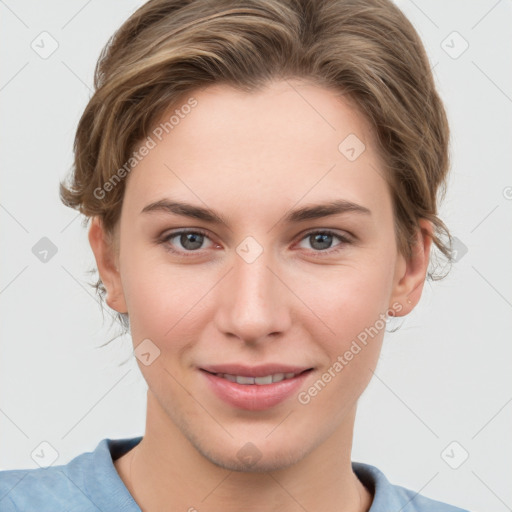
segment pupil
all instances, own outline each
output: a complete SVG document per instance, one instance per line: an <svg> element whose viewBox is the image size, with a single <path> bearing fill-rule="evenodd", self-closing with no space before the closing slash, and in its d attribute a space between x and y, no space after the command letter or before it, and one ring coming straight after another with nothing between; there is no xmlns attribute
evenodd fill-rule
<svg viewBox="0 0 512 512"><path fill-rule="evenodd" d="M193 250L194 249L200 248L202 241L202 236L201 234L191 233L186 233L188 234L183 234L180 241L185 248ZM191 241L192 245L191 247L190 243ZM195 240L198 239L199 241Z"/></svg>
<svg viewBox="0 0 512 512"><path fill-rule="evenodd" d="M316 244L317 239L320 243L321 247L317 247L317 248L322 249L330 248L329 247L331 241L332 235L328 234L317 234L313 236ZM325 240L327 237L327 241ZM323 238L323 243L322 241Z"/></svg>

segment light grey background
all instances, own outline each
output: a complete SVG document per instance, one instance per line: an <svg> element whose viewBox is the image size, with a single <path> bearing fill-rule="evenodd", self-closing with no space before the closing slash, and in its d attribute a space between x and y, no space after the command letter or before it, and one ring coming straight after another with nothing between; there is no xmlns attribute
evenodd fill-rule
<svg viewBox="0 0 512 512"><path fill-rule="evenodd" d="M383 352L373 380L359 402L352 459L377 465L392 482L473 511L512 511L512 441L511 331L512 323L512 177L511 173L512 95L512 1L451 1L399 0L398 5L411 20L425 43L452 129L450 189L441 210L442 218L467 250L444 281L426 284L420 304L407 318L400 331L386 335ZM103 349L98 347L116 333L107 314L104 323L86 272L95 264L80 217L58 201L58 182L71 169L74 129L91 93L93 70L101 49L113 32L143 1L12 1L0 1L0 36L1 174L0 203L1 240L0 283L0 469L38 467L30 454L45 440L59 453L55 464L64 464L80 453L94 449L101 439L128 437L144 434L146 385L131 353L131 340L124 336ZM45 236L56 246L58 252L44 264L31 250ZM31 48L32 41L50 50L52 40L39 35L46 30L59 46L46 60ZM458 463L466 450L470 457L457 469L449 467ZM460 55L466 40L470 47ZM124 367L117 364L131 357Z"/></svg>

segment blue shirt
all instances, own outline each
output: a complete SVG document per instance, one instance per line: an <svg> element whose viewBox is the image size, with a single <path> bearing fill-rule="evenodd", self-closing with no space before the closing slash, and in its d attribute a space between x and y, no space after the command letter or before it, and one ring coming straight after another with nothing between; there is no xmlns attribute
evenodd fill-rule
<svg viewBox="0 0 512 512"><path fill-rule="evenodd" d="M33 469L0 470L0 512L7 512L65 512L142 512L119 476L113 462L139 443L143 436L139 437L122 439L103 439L93 452L87 452L79 455L66 464ZM467 511L426 497L400 486L392 485L381 471L375 467L364 463L352 462L353 469L358 478L367 486L375 496L369 512L469 512Z"/></svg>

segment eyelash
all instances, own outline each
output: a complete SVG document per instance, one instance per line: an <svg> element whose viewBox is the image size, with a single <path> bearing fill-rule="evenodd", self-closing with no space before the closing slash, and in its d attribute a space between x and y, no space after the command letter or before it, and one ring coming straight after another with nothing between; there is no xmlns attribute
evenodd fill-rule
<svg viewBox="0 0 512 512"><path fill-rule="evenodd" d="M352 243L352 240L329 229L323 230L315 230L305 233L300 240L301 241L315 234L331 235L339 239L341 243L333 249L320 250L312 251L313 257L321 257L325 255L331 255L340 252L344 246ZM186 257L195 257L201 250L193 251L184 251L184 252L173 249L170 245L169 240L183 234L199 234L208 238L210 238L206 232L200 229L193 229L188 230L180 230L167 234L159 243L166 245L166 251Z"/></svg>

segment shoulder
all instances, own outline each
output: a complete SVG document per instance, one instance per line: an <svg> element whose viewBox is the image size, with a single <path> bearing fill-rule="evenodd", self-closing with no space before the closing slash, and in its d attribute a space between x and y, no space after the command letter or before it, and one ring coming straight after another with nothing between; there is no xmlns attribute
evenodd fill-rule
<svg viewBox="0 0 512 512"><path fill-rule="evenodd" d="M66 464L33 469L0 470L0 511L5 512L23 512L27 511L50 512L69 510L78 510L84 512L113 509L126 511L139 510L118 475L113 464L112 454L120 447L124 450L129 448L138 439L124 440L103 439L92 452L86 452L79 455Z"/></svg>
<svg viewBox="0 0 512 512"><path fill-rule="evenodd" d="M53 510L66 510L70 503L80 504L84 511L96 510L81 489L83 488L83 480L80 476L75 474L76 484L70 474L67 466L63 465L45 468L8 470L0 471L0 510L4 512L32 510L38 510L42 512Z"/></svg>
<svg viewBox="0 0 512 512"><path fill-rule="evenodd" d="M426 497L414 491L401 486L392 484L380 470L374 466L368 464L357 462L352 462L352 466L354 471L363 484L373 491L374 498L369 512L380 512L388 510L399 510L402 512L468 512L470 511Z"/></svg>

